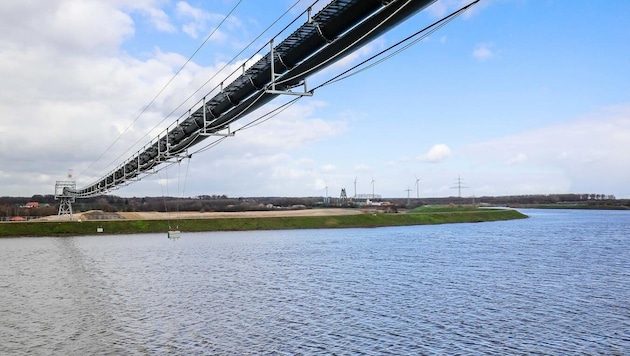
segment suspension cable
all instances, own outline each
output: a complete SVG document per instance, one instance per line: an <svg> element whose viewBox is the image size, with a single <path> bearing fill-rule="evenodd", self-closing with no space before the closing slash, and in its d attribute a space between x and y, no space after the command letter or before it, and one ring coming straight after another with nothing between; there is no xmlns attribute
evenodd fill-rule
<svg viewBox="0 0 630 356"><path fill-rule="evenodd" d="M181 160L177 160L177 187L176 208L176 230L180 229L179 228L178 224L180 216L180 198L183 198L183 193L181 197L180 194L180 182L181 174L180 170L181 166Z"/></svg>
<svg viewBox="0 0 630 356"><path fill-rule="evenodd" d="M396 55L407 49L425 38L444 26L479 2L481 0L476 0L445 17L422 29L345 71L341 73L312 89L309 92L313 93L315 90L350 77L371 68ZM278 115L299 100L302 97L298 97L268 112L238 129L235 132L248 129L263 123ZM355 71L355 70L378 57L411 40L414 40L394 52L362 69ZM227 137L224 136L200 148L193 153L198 153L203 152L218 145ZM196 94L217 75L216 74L205 83L160 122L160 124L165 120ZM312 72L321 66L337 58L343 50L338 53L317 66L298 75L305 75ZM220 126L226 126L245 115L240 113ZM253 105L260 100L264 92L260 92L260 95L251 102L243 112L246 111ZM178 150L178 152L186 150L194 144L195 140L193 137L185 148ZM189 154L186 175L187 179L189 165L192 154ZM348 49L366 36L364 36L347 47ZM285 82L294 78L283 78L280 82ZM178 193L179 191L179 166L178 164ZM251 44L240 52L237 56L243 53ZM235 59L234 58L220 70L222 70ZM200 132L197 132L195 138L199 136ZM408 0L404 7L412 0ZM263 33L267 31L271 26L270 25ZM170 163L166 168L174 163ZM297 3L290 7L293 8ZM283 31L290 26L289 24ZM165 209L167 209L166 204L165 200ZM280 18L273 23L275 24ZM257 39L263 35L261 34ZM143 138L149 134L147 133ZM177 161L180 163L181 159Z"/></svg>
<svg viewBox="0 0 630 356"><path fill-rule="evenodd" d="M481 0L477 0L443 18L429 25L383 50L341 73L312 89L311 92L324 86L343 80L360 73L377 65L389 59L416 44L435 32L447 24L479 2ZM354 73L349 73L352 71L400 45L421 34L423 35L403 47L385 57ZM427 34L423 32L428 31Z"/></svg>
<svg viewBox="0 0 630 356"><path fill-rule="evenodd" d="M298 0L266 28L244 48L234 56L197 89L192 93L183 101L170 112L159 122L155 126L149 130L126 150L95 174L100 176L102 171L111 166L135 147L153 131L159 127L164 121L178 110L187 102L197 94L209 83L213 80L224 70L257 41L276 24L283 18L295 7L301 2ZM107 151L126 133L139 118L157 98L157 95L145 108L132 123L96 160L80 173L82 174L86 171L102 158ZM307 11L305 10L290 23L282 29L279 33L283 32L295 22L302 15ZM216 30L216 28L195 52L193 55L194 56ZM220 24L222 24L235 9L235 6ZM219 88L219 84L210 90L209 94ZM254 53L262 51L267 46L266 44ZM315 0L309 8L316 4L321 0ZM169 83L174 79L174 77L183 69L183 65ZM227 76L228 77L234 74L239 67ZM186 63L186 64L192 59L192 55ZM246 62L254 58L251 56ZM165 86L158 95L167 87ZM240 4L242 0L240 0L236 6Z"/></svg>
<svg viewBox="0 0 630 356"><path fill-rule="evenodd" d="M184 196L184 192L186 188L187 181L189 170L190 164L190 160L192 155L188 155L187 158L186 170L185 174L184 183L182 189L182 197Z"/></svg>
<svg viewBox="0 0 630 356"><path fill-rule="evenodd" d="M298 73L288 78L283 78L275 84L282 84L300 77L304 77L322 67L335 60L344 53L346 49L350 48L361 41L375 31L385 22L390 19L405 8L413 0L407 0L405 4L391 14L378 25L373 28L365 33L344 49L339 51L324 61L311 68L300 73Z"/></svg>
<svg viewBox="0 0 630 356"><path fill-rule="evenodd" d="M263 115L252 121L240 128L234 131L234 133L239 131L246 130L259 125L265 122L278 115L290 107L303 97L299 96L294 98L288 102Z"/></svg>
<svg viewBox="0 0 630 356"><path fill-rule="evenodd" d="M167 203L166 198L168 194L168 167L169 166L165 167L166 183L164 183L162 179L162 175L161 171L163 170L158 170L158 178L160 182L160 185L162 193L162 197L164 205L165 212L167 215L167 220L170 231L170 214L169 212ZM166 184L166 195L164 192L164 186Z"/></svg>
<svg viewBox="0 0 630 356"><path fill-rule="evenodd" d="M82 171L79 175L81 175L90 168L104 156L121 138L139 119L157 99L173 81L181 72L192 59L216 32L220 28L236 9L240 5L243 0L239 0L229 12L205 39L193 53L160 90L140 112L132 122L132 123L125 128L106 150L92 163Z"/></svg>

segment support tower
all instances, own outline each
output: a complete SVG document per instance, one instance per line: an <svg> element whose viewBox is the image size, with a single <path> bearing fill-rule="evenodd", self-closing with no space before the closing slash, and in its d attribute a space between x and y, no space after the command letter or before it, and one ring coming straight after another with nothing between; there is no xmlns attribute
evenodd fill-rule
<svg viewBox="0 0 630 356"><path fill-rule="evenodd" d="M58 216L58 219L61 220L63 216L69 215L69 220L73 220L72 203L75 202L75 196L70 193L66 188L70 188L68 189L74 191L76 190L76 181L64 180L66 181L56 181L55 188L55 199L60 200Z"/></svg>

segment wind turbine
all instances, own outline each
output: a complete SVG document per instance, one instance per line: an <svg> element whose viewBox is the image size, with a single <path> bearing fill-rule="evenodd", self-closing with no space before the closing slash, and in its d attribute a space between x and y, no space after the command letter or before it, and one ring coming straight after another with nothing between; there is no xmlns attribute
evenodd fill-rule
<svg viewBox="0 0 630 356"><path fill-rule="evenodd" d="M417 200L419 197L419 182L420 178L416 177L418 176L416 174L415 179L416 179L415 184L416 184Z"/></svg>

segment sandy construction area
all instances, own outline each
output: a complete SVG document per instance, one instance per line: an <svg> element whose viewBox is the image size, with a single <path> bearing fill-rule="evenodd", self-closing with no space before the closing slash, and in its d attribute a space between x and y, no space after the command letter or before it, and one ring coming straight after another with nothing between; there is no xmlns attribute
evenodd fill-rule
<svg viewBox="0 0 630 356"><path fill-rule="evenodd" d="M224 218L238 218L249 217L253 218L276 217L318 216L331 216L361 214L362 210L354 209L331 208L327 209L280 210L264 211L226 212L170 212L166 213L160 212L130 212L104 213L100 211L91 211L75 213L73 215L74 220L88 221L89 220L109 220L121 218L131 220L156 220L179 219L201 219ZM37 219L40 220L58 220L58 215ZM67 216L61 220L69 220Z"/></svg>
<svg viewBox="0 0 630 356"><path fill-rule="evenodd" d="M285 210L263 211L227 212L207 212L203 213L197 212L171 212L167 213L157 212L123 212L118 214L127 219L136 219L149 220L181 218L182 219L201 219L224 218L235 218L250 217L254 218L267 217L283 217L306 216L326 216L345 215L360 214L361 211L354 209L306 209L302 210Z"/></svg>

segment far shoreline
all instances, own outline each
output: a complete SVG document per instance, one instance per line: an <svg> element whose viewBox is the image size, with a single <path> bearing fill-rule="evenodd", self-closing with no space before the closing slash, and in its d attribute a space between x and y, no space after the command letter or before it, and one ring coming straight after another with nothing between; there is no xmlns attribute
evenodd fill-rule
<svg viewBox="0 0 630 356"><path fill-rule="evenodd" d="M79 220L80 213L74 215L78 218L73 221L61 221L55 220L1 223L0 237L55 237L66 236L134 234L166 232L175 229L185 232L238 231L338 228L373 228L378 227L490 222L528 218L526 215L516 210L499 208L491 209L441 207L420 212L390 213L352 209L318 209L288 210L281 213L260 211L233 213L199 213L195 212L167 213L154 212L147 215L129 216L117 219L99 220Z"/></svg>

